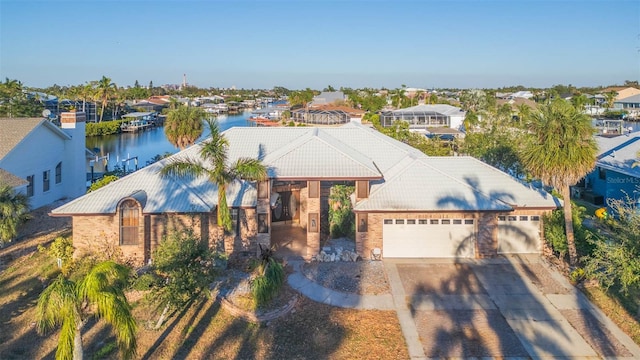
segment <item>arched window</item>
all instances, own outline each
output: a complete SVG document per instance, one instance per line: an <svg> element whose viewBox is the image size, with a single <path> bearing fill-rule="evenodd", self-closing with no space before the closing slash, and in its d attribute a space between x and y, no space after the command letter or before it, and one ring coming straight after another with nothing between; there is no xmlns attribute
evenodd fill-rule
<svg viewBox="0 0 640 360"><path fill-rule="evenodd" d="M137 202L133 200L125 200L120 205L120 245L137 245L139 240L139 224L140 226L139 206Z"/></svg>

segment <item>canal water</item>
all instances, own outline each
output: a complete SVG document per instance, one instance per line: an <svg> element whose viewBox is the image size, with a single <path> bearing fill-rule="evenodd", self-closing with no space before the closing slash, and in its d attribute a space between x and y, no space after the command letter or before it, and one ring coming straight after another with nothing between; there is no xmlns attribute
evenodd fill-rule
<svg viewBox="0 0 640 360"><path fill-rule="evenodd" d="M104 172L104 168L105 158L108 159L108 165L110 171L117 165L130 170L135 170L137 161L138 168L146 166L149 161L157 155L168 153L174 154L180 150L173 146L166 138L163 127L157 127L137 133L124 133L105 136L93 137L87 137L86 142L87 148L95 152L99 158L94 165L94 172L99 173ZM223 131L233 127L244 127L252 125L248 120L251 113L249 112L236 115L223 115L217 116L219 128ZM210 135L207 127L205 124L203 135L197 140L200 141L205 139Z"/></svg>

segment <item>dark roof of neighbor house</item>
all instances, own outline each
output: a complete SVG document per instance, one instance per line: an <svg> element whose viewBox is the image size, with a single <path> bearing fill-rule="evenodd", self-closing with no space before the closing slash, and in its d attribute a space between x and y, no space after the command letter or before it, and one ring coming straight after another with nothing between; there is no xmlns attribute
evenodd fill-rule
<svg viewBox="0 0 640 360"><path fill-rule="evenodd" d="M0 161L20 143L37 127L42 124L48 127L58 135L64 138L70 139L71 138L56 126L52 124L48 121L42 118L0 118Z"/></svg>
<svg viewBox="0 0 640 360"><path fill-rule="evenodd" d="M1 168L0 169L0 185L5 184L10 186L14 188L21 186L27 185L28 183L26 180L16 176L9 172Z"/></svg>

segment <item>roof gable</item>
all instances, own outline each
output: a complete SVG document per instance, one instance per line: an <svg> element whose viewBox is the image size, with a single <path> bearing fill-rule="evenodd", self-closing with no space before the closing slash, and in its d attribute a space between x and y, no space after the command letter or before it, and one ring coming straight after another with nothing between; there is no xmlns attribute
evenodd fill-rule
<svg viewBox="0 0 640 360"><path fill-rule="evenodd" d="M378 184L373 184L369 198L357 204L354 209L358 211L483 211L510 211L512 207L494 197L487 195L473 187L473 180L468 180L466 184L442 172L430 165L423 159L414 159L416 160L401 163L393 176Z"/></svg>
<svg viewBox="0 0 640 360"><path fill-rule="evenodd" d="M2 118L0 121L0 144L0 160L1 160L26 139L39 127L44 127L63 140L70 140L71 137L47 120L40 118Z"/></svg>
<svg viewBox="0 0 640 360"><path fill-rule="evenodd" d="M270 177L285 178L368 179L382 178L382 174L376 167L372 160L317 127L295 141L266 156L263 160L264 164L270 168Z"/></svg>

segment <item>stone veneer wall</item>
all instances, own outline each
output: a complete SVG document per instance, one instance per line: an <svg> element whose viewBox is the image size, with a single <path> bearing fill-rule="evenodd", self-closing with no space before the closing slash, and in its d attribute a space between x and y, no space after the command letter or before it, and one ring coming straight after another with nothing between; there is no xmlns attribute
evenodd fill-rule
<svg viewBox="0 0 640 360"><path fill-rule="evenodd" d="M497 240L498 230L497 213L480 213L477 221L476 230L477 234L476 238L475 247L476 258L488 258L497 256Z"/></svg>
<svg viewBox="0 0 640 360"><path fill-rule="evenodd" d="M147 214L142 217L139 236L140 242L136 245L119 245L119 214L107 215L73 216L73 243L76 250L74 256L80 257L92 252L102 252L119 247L125 259L132 261L135 265L141 265L150 258L162 239L173 230L186 229L192 229L195 236L209 242L210 245L220 251L224 251L229 255L233 255L248 251L257 251L257 219L255 209L240 209L239 215L240 227L240 236L223 236L223 232L217 226L216 213L175 214ZM148 251L145 255L145 242Z"/></svg>
<svg viewBox="0 0 640 360"><path fill-rule="evenodd" d="M316 198L308 198L308 190L309 186L306 188L302 190L306 191L304 196L306 205L305 214L306 212L305 220L305 224L303 227L307 229L307 244L306 259L309 259L313 256L319 253L320 249L320 236L322 231L321 224L321 218L320 197ZM308 222L308 214L317 212L318 216L317 232L308 232L309 229L306 223ZM303 197L303 192L301 189L301 204ZM318 186L318 192L320 193L322 187ZM301 218L302 216L302 210L301 212ZM302 224L302 218L301 220L301 226Z"/></svg>
<svg viewBox="0 0 640 360"><path fill-rule="evenodd" d="M308 212L309 214L307 202L308 204L308 187L305 187L301 188L299 193L300 199L300 204L299 202L300 208L300 217L299 222L301 227L306 230L307 228L308 214Z"/></svg>

